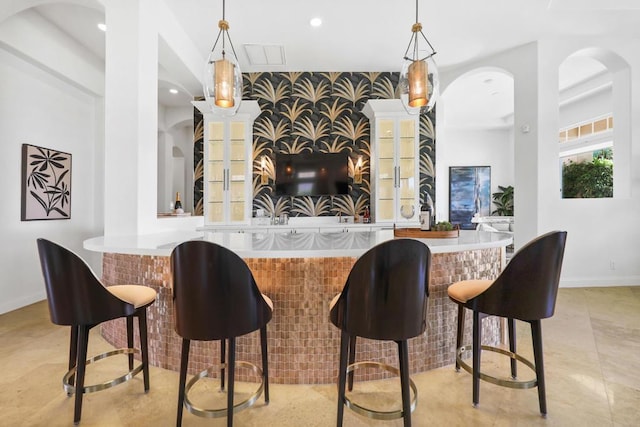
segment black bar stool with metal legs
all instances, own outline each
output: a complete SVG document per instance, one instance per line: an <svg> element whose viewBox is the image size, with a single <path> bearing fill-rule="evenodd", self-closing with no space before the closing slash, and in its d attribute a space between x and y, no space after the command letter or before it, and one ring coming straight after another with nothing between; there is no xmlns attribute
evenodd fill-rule
<svg viewBox="0 0 640 427"><path fill-rule="evenodd" d="M69 371L63 376L63 387L69 396L75 393L74 423L79 423L81 416L83 394L103 390L127 381L143 370L144 386L145 393L149 390L149 376L146 313L146 308L156 300L156 292L150 287L134 285L121 285L105 287L95 275L89 266L75 253L57 244L45 239L37 239L37 243L42 271L46 288L49 309L52 322L59 325L71 326L71 333L69 357ZM128 348L110 351L86 360L89 330L103 322L122 317L126 318ZM128 354L129 372L120 377L100 384L84 385L86 365L117 354ZM138 317L141 351L133 348L133 317ZM133 354L141 352L142 363L134 368Z"/></svg>
<svg viewBox="0 0 640 427"><path fill-rule="evenodd" d="M341 330L340 360L338 382L338 402L337 425L341 427L343 420L343 409L345 405L359 414L376 419L388 419L403 418L406 427L411 425L411 414L417 402L417 389L409 377L408 340L425 332L431 257L429 248L423 243L413 239L394 239L375 246L360 257L353 266L342 291L331 302L330 321ZM347 397L345 391L346 381L349 376L349 391L353 386L353 374L356 369L364 367L378 367L400 376L402 403L402 410L390 411L377 411L358 405ZM380 363L368 361L355 363L356 340L357 336L370 339L395 341L398 347L399 369ZM411 400L411 390L414 396Z"/></svg>
<svg viewBox="0 0 640 427"><path fill-rule="evenodd" d="M254 404L264 390L265 403L269 402L268 365L266 324L271 320L273 307L271 300L261 293L247 264L233 252L219 245L205 241L187 241L177 246L170 255L173 275L173 295L176 332L183 338L178 399L177 426L181 426L184 406L190 413L207 418L227 416L227 426L233 426L233 414ZM190 344L191 340L209 341L220 340L221 350L220 380L223 391L225 370L228 378L227 407L218 409L199 408L190 401L189 392L195 383L209 374L209 369L202 371L186 383ZM260 330L262 370L253 364L235 359L236 337ZM244 401L234 404L235 366L252 369L261 382L256 391ZM225 364L226 339L229 345L228 360Z"/></svg>
<svg viewBox="0 0 640 427"><path fill-rule="evenodd" d="M466 280L452 284L448 289L449 298L458 305L456 371L461 367L473 375L473 403L476 407L479 402L479 381L483 380L498 385L512 388L523 389L538 387L538 392L540 411L543 416L547 414L541 328L541 319L552 317L554 313L567 233L563 231L555 231L543 235L533 240L519 250L496 280ZM481 344L481 320L488 316L499 316L507 319L509 338L509 350ZM481 372L481 354L482 350L495 352L510 357L511 378L499 378ZM529 323L531 328L535 364L516 352L515 319ZM469 346L462 343L463 339L465 308L473 311L473 344ZM534 370L536 377L527 381L517 380L517 361ZM468 365L462 357L467 350L472 350L472 368Z"/></svg>

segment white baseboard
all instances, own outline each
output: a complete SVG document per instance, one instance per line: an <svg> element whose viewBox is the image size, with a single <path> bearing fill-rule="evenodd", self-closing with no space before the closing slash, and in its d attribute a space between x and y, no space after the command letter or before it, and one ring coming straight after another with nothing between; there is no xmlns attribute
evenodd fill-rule
<svg viewBox="0 0 640 427"><path fill-rule="evenodd" d="M28 295L12 300L7 301L3 301L0 304L0 314L6 313L46 299L46 294L44 290L42 290L29 295Z"/></svg>
<svg viewBox="0 0 640 427"><path fill-rule="evenodd" d="M606 287L629 286L640 286L640 276L616 276L618 277L585 278L573 278L561 279L560 283L560 287L568 288L585 287Z"/></svg>

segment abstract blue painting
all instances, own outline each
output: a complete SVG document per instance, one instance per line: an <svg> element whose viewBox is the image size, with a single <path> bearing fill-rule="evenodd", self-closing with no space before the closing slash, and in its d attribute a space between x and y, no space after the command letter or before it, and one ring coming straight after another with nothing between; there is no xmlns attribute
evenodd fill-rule
<svg viewBox="0 0 640 427"><path fill-rule="evenodd" d="M491 171L490 166L455 166L449 168L449 221L453 224L459 225L460 229L470 230L475 229L475 224L470 221L474 215L485 216L489 216L491 211Z"/></svg>

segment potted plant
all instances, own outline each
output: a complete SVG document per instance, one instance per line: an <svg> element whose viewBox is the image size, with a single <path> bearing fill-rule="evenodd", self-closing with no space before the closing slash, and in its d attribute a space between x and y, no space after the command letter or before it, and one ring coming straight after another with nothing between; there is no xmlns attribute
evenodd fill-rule
<svg viewBox="0 0 640 427"><path fill-rule="evenodd" d="M507 216L513 216L514 212L514 189L511 185L504 187L499 185L498 187L499 191L492 193L493 204L495 205L496 209L492 213L492 215Z"/></svg>

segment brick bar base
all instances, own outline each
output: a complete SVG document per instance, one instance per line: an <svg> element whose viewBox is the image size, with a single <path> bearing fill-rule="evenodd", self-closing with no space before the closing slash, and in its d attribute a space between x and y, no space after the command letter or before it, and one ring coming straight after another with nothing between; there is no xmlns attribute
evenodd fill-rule
<svg viewBox="0 0 640 427"><path fill-rule="evenodd" d="M253 273L261 291L272 299L274 304L273 318L267 327L269 360L269 380L274 383L297 384L322 384L336 382L338 368L340 333L329 321L329 302L341 290L356 258L282 258L245 259ZM501 270L502 248L495 248L432 255L432 263L427 329L424 334L409 341L409 357L411 373L420 372L454 363L457 306L448 299L447 288L451 283L462 280L495 278ZM172 283L169 257L126 255L106 253L103 258L103 281L108 286L118 284L135 284L149 286L158 292L157 301L148 308L148 328L150 363L155 366L178 371L180 364L181 338L175 333L172 299ZM358 338L355 360L373 360L398 367L397 346L394 342L382 342ZM219 342L191 342L189 370L192 375L219 361ZM237 339L237 360L246 360L261 367L259 333L255 332ZM103 324L101 331L106 340L116 347L126 347L126 327L123 318ZM483 323L483 344L497 344L501 337L501 322L495 318L488 318ZM356 380L385 378L386 374L377 370L357 371ZM471 343L471 318L470 311L466 317L466 342ZM238 380L251 380L251 374L238 369Z"/></svg>

